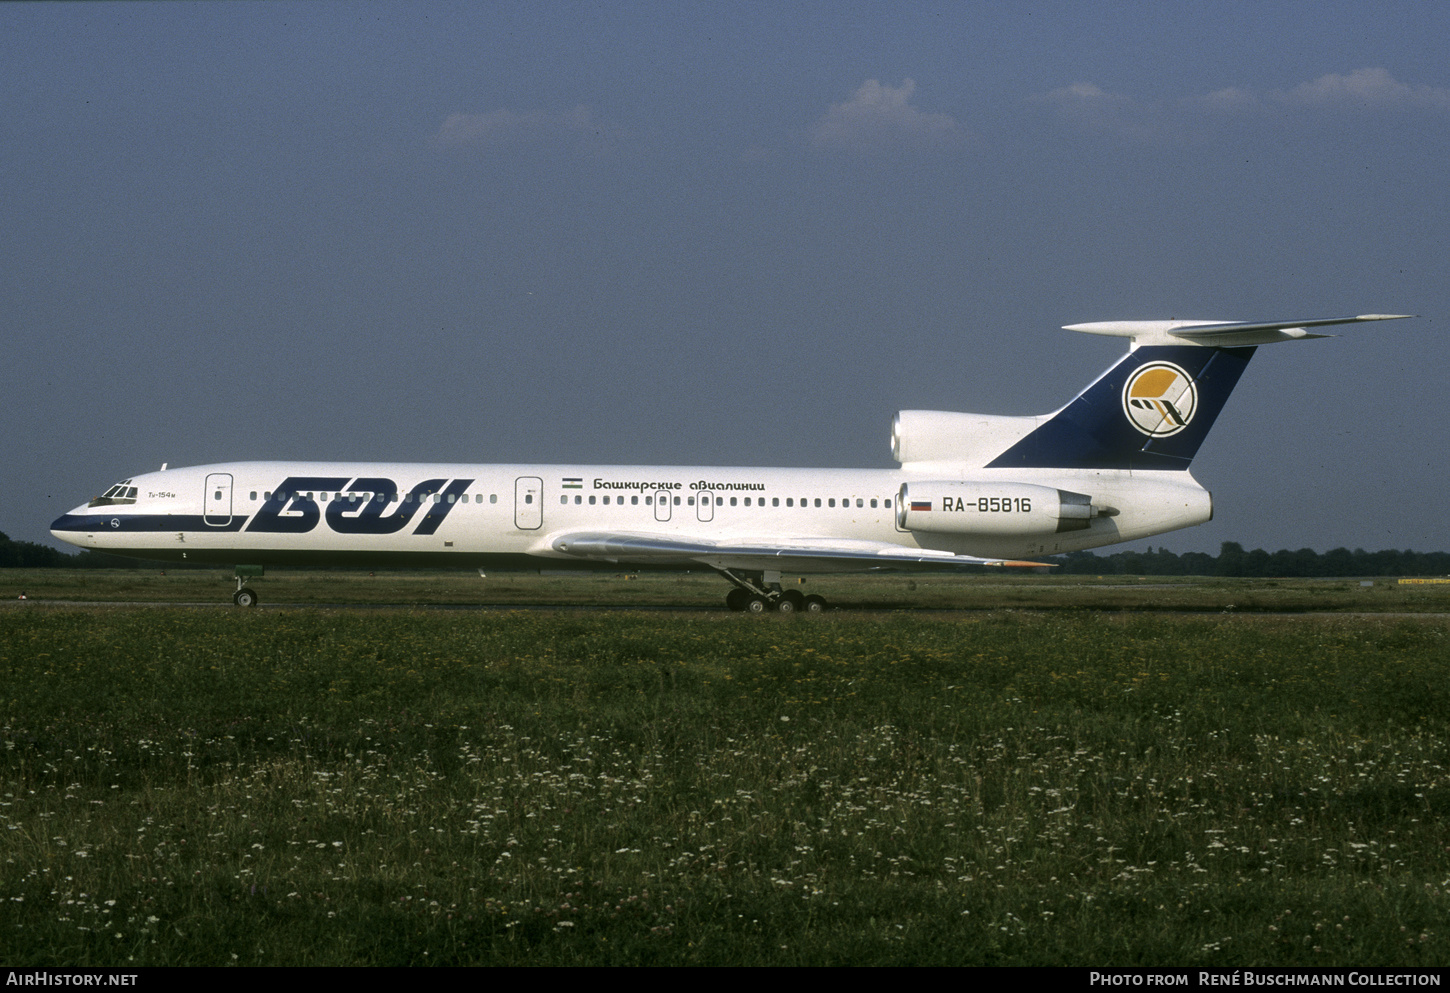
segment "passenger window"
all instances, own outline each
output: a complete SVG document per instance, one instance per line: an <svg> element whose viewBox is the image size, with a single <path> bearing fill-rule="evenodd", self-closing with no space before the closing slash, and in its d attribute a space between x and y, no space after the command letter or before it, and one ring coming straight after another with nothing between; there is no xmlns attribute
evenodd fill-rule
<svg viewBox="0 0 1450 993"><path fill-rule="evenodd" d="M681 504L681 499L678 495L673 498L673 505L678 506Z"/></svg>
<svg viewBox="0 0 1450 993"><path fill-rule="evenodd" d="M630 499L631 505L638 505L639 499L637 495L632 495Z"/></svg>
<svg viewBox="0 0 1450 993"><path fill-rule="evenodd" d="M856 498L856 505L859 509L864 506L862 498Z"/></svg>
<svg viewBox="0 0 1450 993"><path fill-rule="evenodd" d="M491 494L489 500L490 504L497 504L497 494Z"/></svg>
<svg viewBox="0 0 1450 993"><path fill-rule="evenodd" d="M596 498L594 495L590 495L587 502L591 505L596 505Z"/></svg>
<svg viewBox="0 0 1450 993"><path fill-rule="evenodd" d="M561 504L567 505L568 501L568 495L561 495Z"/></svg>
<svg viewBox="0 0 1450 993"><path fill-rule="evenodd" d="M877 508L878 502L876 498L872 498L869 505L873 508Z"/></svg>
<svg viewBox="0 0 1450 993"><path fill-rule="evenodd" d="M525 504L532 504L532 494L526 494L525 499Z"/></svg>
<svg viewBox="0 0 1450 993"><path fill-rule="evenodd" d="M582 497L579 495L575 495L574 500L574 504L579 505L582 501Z"/></svg>
<svg viewBox="0 0 1450 993"><path fill-rule="evenodd" d="M779 498L772 498L772 507L778 507L780 504Z"/></svg>
<svg viewBox="0 0 1450 993"><path fill-rule="evenodd" d="M730 497L730 506L737 506L737 497Z"/></svg>
<svg viewBox="0 0 1450 993"><path fill-rule="evenodd" d="M891 501L889 498L883 500L883 507L888 510L891 506Z"/></svg>
<svg viewBox="0 0 1450 993"><path fill-rule="evenodd" d="M818 508L821 507L822 503L821 498L814 498L814 506Z"/></svg>
<svg viewBox="0 0 1450 993"><path fill-rule="evenodd" d="M828 498L828 507L835 507L836 503L835 498Z"/></svg>

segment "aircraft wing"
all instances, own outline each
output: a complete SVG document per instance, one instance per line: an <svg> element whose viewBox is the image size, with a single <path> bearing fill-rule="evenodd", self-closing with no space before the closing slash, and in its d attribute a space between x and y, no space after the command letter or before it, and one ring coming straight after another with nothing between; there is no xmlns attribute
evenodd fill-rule
<svg viewBox="0 0 1450 993"><path fill-rule="evenodd" d="M811 572L889 570L911 568L953 568L965 566L1047 566L1053 563L988 558L924 549L911 549L891 543L842 539L744 540L716 540L633 532L582 531L554 536L551 543L553 550L584 559L650 566L697 564L716 569L774 570Z"/></svg>

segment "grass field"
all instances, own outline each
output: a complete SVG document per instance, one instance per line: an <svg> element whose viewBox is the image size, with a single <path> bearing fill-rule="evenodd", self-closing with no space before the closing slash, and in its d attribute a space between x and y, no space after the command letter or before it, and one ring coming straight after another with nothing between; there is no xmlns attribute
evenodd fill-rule
<svg viewBox="0 0 1450 993"><path fill-rule="evenodd" d="M139 609L6 603L0 614L0 960L10 964L971 964L1442 965L1450 959L1449 623L1439 617L1312 617L1117 613L1060 609L1043 593L1039 610L750 617L723 612ZM591 589L646 587L601 577ZM1382 592L1345 583L1346 600Z"/></svg>

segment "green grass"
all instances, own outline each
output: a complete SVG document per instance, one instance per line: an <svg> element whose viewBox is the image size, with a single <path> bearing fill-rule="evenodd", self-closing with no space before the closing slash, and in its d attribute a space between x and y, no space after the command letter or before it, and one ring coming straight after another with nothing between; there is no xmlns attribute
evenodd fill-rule
<svg viewBox="0 0 1450 993"><path fill-rule="evenodd" d="M218 610L25 607L0 612L0 959L10 964L966 964L1441 965L1448 959L1450 638L1440 618L1347 619L1028 612L750 617L720 613Z"/></svg>

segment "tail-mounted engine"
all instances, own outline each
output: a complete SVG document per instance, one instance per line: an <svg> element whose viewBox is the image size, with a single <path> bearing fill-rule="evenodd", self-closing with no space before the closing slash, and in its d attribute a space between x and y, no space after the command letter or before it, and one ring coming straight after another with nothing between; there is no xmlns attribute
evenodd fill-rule
<svg viewBox="0 0 1450 993"><path fill-rule="evenodd" d="M1092 517L1112 512L1094 506L1088 495L1035 484L928 481L904 483L898 494L897 523L904 529L929 533L1019 536L1068 532L1089 529Z"/></svg>

